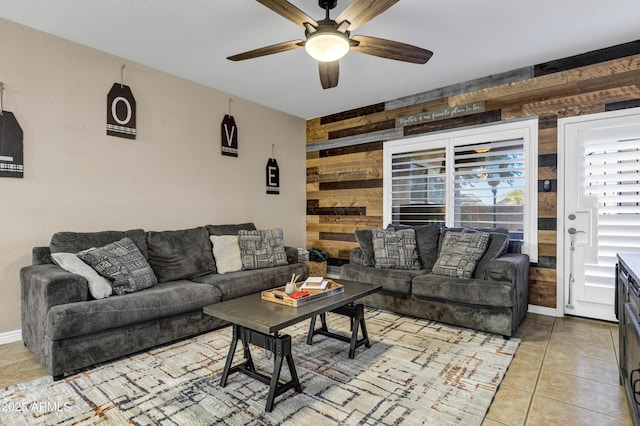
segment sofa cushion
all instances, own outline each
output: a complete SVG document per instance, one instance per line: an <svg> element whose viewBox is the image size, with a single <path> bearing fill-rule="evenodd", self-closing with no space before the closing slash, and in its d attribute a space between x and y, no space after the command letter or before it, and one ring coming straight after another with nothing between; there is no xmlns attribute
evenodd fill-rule
<svg viewBox="0 0 640 426"><path fill-rule="evenodd" d="M133 241L147 261L148 259L148 252L145 235L145 231L141 229L133 229L135 230L121 231L80 232L58 232L53 234L50 244L50 249L51 253L61 252L72 253L76 253L94 247L101 247L110 243L121 240L122 238L127 237Z"/></svg>
<svg viewBox="0 0 640 426"><path fill-rule="evenodd" d="M157 283L156 276L147 262L137 247L130 238L126 237L125 238L98 248L92 248L78 253L78 257L95 269L100 274L110 280L113 292L120 295L137 291L151 287Z"/></svg>
<svg viewBox="0 0 640 426"><path fill-rule="evenodd" d="M52 340L58 340L76 336L80 336L128 325L202 309L204 306L219 302L221 298L220 290L210 285L196 283L188 281L177 281L169 283L162 283L151 288L121 296L55 306L49 310L46 320L46 334ZM125 345L127 336L122 336Z"/></svg>
<svg viewBox="0 0 640 426"><path fill-rule="evenodd" d="M375 265L372 230L368 229L366 230L355 230L355 236L357 241L360 247L362 254L362 265L367 266L374 267Z"/></svg>
<svg viewBox="0 0 640 426"><path fill-rule="evenodd" d="M477 263L484 253L486 249L489 237L489 233L484 232L464 233L447 231L445 235L440 253L435 263L432 271L436 274L461 278L471 278Z"/></svg>
<svg viewBox="0 0 640 426"><path fill-rule="evenodd" d="M211 235L210 239L213 246L213 251L217 272L221 274L238 271L242 269L242 264L241 255L238 243L238 237L233 235Z"/></svg>
<svg viewBox="0 0 640 426"><path fill-rule="evenodd" d="M149 250L149 260L159 282L167 282L182 279L186 279L210 273L217 272L208 231L204 226L191 229L159 232L151 231L147 232L147 243Z"/></svg>
<svg viewBox="0 0 640 426"><path fill-rule="evenodd" d="M306 265L299 263L282 266L253 270L245 270L227 274L210 274L195 278L194 281L215 286L220 290L223 301L242 296L259 292L276 287L283 286L291 280L291 276L300 274L302 279L306 278L307 274L307 269Z"/></svg>
<svg viewBox="0 0 640 426"><path fill-rule="evenodd" d="M372 230L375 265L376 268L384 268L405 269L418 270L420 267L416 246L415 233L414 229L405 229L396 231L392 230L376 230Z"/></svg>
<svg viewBox="0 0 640 426"><path fill-rule="evenodd" d="M472 278L468 279L462 279L455 277L437 275L433 273L415 277L412 283L413 296L419 297L473 305L500 307L510 307L514 306L514 298L515 290L513 285L509 282L477 279Z"/></svg>
<svg viewBox="0 0 640 426"><path fill-rule="evenodd" d="M238 242L240 249L242 260L243 269L250 270L286 265L288 262L283 240L283 231L279 228L267 230L257 230L253 231L243 230L238 231Z"/></svg>
<svg viewBox="0 0 640 426"><path fill-rule="evenodd" d="M427 273L423 270L378 269L350 263L342 265L340 271L340 278L343 279L368 283L381 284L383 291L386 291L407 296L411 295L412 289L412 281L415 277Z"/></svg>
<svg viewBox="0 0 640 426"><path fill-rule="evenodd" d="M56 264L67 271L77 274L87 279L89 292L94 299L101 299L111 296L113 290L110 282L104 277L100 275L90 266L79 258L76 254L58 252L60 253L52 253L51 257Z"/></svg>
<svg viewBox="0 0 640 426"><path fill-rule="evenodd" d="M407 225L388 225L393 229L397 230L404 229L414 229L416 241L417 249L422 269L429 271L431 271L438 255L438 247L440 236L441 224L435 224L411 226Z"/></svg>
<svg viewBox="0 0 640 426"><path fill-rule="evenodd" d="M206 228L210 235L237 235L239 230L256 230L255 224L251 223L244 223L242 224L237 224L215 225L207 225Z"/></svg>

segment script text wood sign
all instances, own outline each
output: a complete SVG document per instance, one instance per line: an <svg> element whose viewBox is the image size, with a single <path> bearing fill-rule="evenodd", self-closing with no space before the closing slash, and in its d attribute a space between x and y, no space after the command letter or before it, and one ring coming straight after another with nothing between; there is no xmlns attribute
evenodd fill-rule
<svg viewBox="0 0 640 426"><path fill-rule="evenodd" d="M413 115L396 118L396 127L403 127L428 122L449 119L462 116L479 113L485 111L485 102L483 101L462 105L449 107L432 111L428 111Z"/></svg>

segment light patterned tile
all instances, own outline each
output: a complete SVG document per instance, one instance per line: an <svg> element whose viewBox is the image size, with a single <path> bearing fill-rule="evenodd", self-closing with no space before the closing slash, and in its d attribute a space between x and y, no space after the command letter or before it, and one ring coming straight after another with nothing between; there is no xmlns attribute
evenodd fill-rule
<svg viewBox="0 0 640 426"><path fill-rule="evenodd" d="M525 391L502 384L499 388L495 396L488 413L487 412L486 419L490 419L505 425L514 426L524 425L526 417L533 394Z"/></svg>
<svg viewBox="0 0 640 426"><path fill-rule="evenodd" d="M559 401L620 419L624 419L628 414L627 402L621 387L616 384L611 385L543 368L534 394Z"/></svg>
<svg viewBox="0 0 640 426"><path fill-rule="evenodd" d="M609 416L583 408L573 405L538 395L535 395L533 399L526 423L527 426L542 426L557 425L568 426L572 425L581 426L618 426L629 425L623 420Z"/></svg>

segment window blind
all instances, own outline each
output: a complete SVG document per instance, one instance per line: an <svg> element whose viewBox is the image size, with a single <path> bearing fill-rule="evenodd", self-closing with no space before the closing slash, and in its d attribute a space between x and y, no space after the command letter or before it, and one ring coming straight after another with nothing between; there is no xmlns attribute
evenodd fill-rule
<svg viewBox="0 0 640 426"><path fill-rule="evenodd" d="M454 171L453 175L454 189L453 205L455 210L454 217L454 226L461 227L507 228L512 238L522 240L524 216L524 196L526 177L526 171L524 159L524 139L518 139L500 140L475 144L458 145L454 147Z"/></svg>
<svg viewBox="0 0 640 426"><path fill-rule="evenodd" d="M603 140L586 142L584 155L585 193L598 198L598 233L597 237L598 257L598 265L587 264L585 272L590 283L610 284L612 270L616 262L616 252L640 252L640 139L629 139L627 140Z"/></svg>
<svg viewBox="0 0 640 426"><path fill-rule="evenodd" d="M391 159L392 201L392 223L414 224L445 223L446 201L446 146L436 146L412 152L393 154Z"/></svg>

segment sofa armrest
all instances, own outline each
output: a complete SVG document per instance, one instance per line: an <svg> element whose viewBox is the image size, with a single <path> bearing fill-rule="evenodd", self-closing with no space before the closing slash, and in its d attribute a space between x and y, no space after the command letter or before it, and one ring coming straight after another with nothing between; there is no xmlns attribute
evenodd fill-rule
<svg viewBox="0 0 640 426"><path fill-rule="evenodd" d="M40 360L44 360L43 349L44 332L48 312L53 306L88 300L88 282L84 277L66 271L54 264L24 266L20 271L21 289L21 304L22 338L24 342L36 355Z"/></svg>
<svg viewBox="0 0 640 426"><path fill-rule="evenodd" d="M487 272L486 279L497 281L508 281L514 283L523 281L528 282L529 264L529 255L512 253L507 253L489 262L487 266Z"/></svg>
<svg viewBox="0 0 640 426"><path fill-rule="evenodd" d="M365 265L364 255L360 247L357 247L350 250L350 263L362 266L366 266Z"/></svg>
<svg viewBox="0 0 640 426"><path fill-rule="evenodd" d="M88 283L86 279L80 275L71 273L54 264L24 266L20 271L22 291L22 300L36 304L44 308L46 313L52 306L84 301L88 300Z"/></svg>

